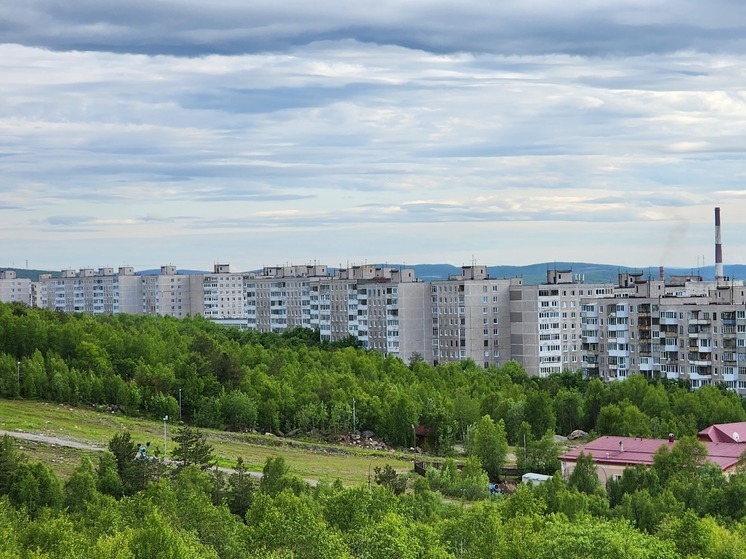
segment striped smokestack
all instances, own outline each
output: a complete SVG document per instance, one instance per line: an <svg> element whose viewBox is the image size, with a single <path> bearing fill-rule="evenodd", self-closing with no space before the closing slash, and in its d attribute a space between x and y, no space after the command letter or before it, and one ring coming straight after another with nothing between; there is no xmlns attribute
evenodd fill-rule
<svg viewBox="0 0 746 559"><path fill-rule="evenodd" d="M720 208L716 206L715 211L715 280L721 280L724 276L722 256L721 231Z"/></svg>

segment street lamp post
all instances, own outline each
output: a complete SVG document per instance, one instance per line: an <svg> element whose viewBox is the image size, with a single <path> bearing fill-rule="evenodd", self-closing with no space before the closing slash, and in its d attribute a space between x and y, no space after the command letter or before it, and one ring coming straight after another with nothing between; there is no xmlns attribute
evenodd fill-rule
<svg viewBox="0 0 746 559"><path fill-rule="evenodd" d="M413 423L411 426L413 433L413 452L417 453L416 452L416 429Z"/></svg>
<svg viewBox="0 0 746 559"><path fill-rule="evenodd" d="M17 361L17 380L19 387L19 391L20 389L20 368L21 362L19 361Z"/></svg>
<svg viewBox="0 0 746 559"><path fill-rule="evenodd" d="M182 419L182 390L183 389L179 388L179 421L183 420Z"/></svg>
<svg viewBox="0 0 746 559"><path fill-rule="evenodd" d="M167 427L168 415L165 415L163 419L164 425L164 457L166 456L167 452Z"/></svg>

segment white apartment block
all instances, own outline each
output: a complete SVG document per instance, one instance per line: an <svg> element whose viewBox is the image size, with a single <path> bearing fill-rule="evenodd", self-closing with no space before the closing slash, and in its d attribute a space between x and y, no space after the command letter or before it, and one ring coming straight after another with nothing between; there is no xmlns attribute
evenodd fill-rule
<svg viewBox="0 0 746 559"><path fill-rule="evenodd" d="M521 279L489 279L485 266L463 266L461 274L448 279L426 283L399 284L399 299L400 305L398 315L400 346L399 356L406 361L417 355L432 364L463 361L470 359L485 367L502 364L510 359L510 287L521 283Z"/></svg>
<svg viewBox="0 0 746 559"><path fill-rule="evenodd" d="M578 370L582 363L582 338L581 307L584 300L613 295L614 284L586 284L570 270L547 270L547 283L539 285L514 285L510 292L510 354L512 358L522 364L529 373L543 377L566 370Z"/></svg>
<svg viewBox="0 0 746 559"><path fill-rule="evenodd" d="M639 372L647 376L688 380L694 389L713 383L723 383L742 394L746 394L746 290L741 282L704 282L695 277L672 277L669 282L646 280L639 275L624 274L620 279L620 285L614 296L592 301L585 301L582 310L583 336L583 373L590 377L596 376L605 380L625 379L631 372Z"/></svg>
<svg viewBox="0 0 746 559"><path fill-rule="evenodd" d="M203 313L205 318L218 322L240 320L245 317L245 295L243 273L230 273L230 266L226 264L215 264L213 273L202 276L203 303L204 309Z"/></svg>
<svg viewBox="0 0 746 559"><path fill-rule="evenodd" d="M141 297L140 278L134 274L134 268L121 266L116 274L112 268L100 268L96 271L89 268L80 269L77 273L72 269L63 270L59 277L53 277L49 274L43 274L35 284L34 295L34 304L44 308L61 311L95 314L110 314L129 313L136 314L142 312L140 302Z"/></svg>
<svg viewBox="0 0 746 559"><path fill-rule="evenodd" d="M244 314L247 328L265 332L279 333L296 327L313 328L311 317L311 279L327 277L327 266L306 266L266 267L258 274L244 274Z"/></svg>
<svg viewBox="0 0 746 559"><path fill-rule="evenodd" d="M175 266L168 265L160 267L160 273L141 276L142 282L142 312L149 315L170 316L181 318L191 315L204 314L204 297L203 274L178 274Z"/></svg>
<svg viewBox="0 0 746 559"><path fill-rule="evenodd" d="M32 302L32 283L30 279L17 277L17 273L13 270L2 270L0 273L0 301L9 303L18 302L31 306Z"/></svg>

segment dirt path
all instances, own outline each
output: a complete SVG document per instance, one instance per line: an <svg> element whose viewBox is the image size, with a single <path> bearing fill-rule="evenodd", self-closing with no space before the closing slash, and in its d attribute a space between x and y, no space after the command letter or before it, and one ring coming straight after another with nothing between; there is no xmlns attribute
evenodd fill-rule
<svg viewBox="0 0 746 559"><path fill-rule="evenodd" d="M50 445L61 446L80 450L95 451L101 452L107 449L104 447L92 445L69 439L46 435L23 432L24 431L8 431L0 429L0 437L7 435L13 438L37 442ZM223 467L218 467L219 470L227 474L235 473L235 469ZM250 477L257 479L261 478L262 472L248 472ZM304 480L315 487L317 480L311 479Z"/></svg>
<svg viewBox="0 0 746 559"><path fill-rule="evenodd" d="M29 433L21 431L10 431L0 430L0 437L6 435L14 438L42 443L50 445L60 446L82 450L95 451L104 451L105 447L96 446L73 440L52 436L39 434Z"/></svg>

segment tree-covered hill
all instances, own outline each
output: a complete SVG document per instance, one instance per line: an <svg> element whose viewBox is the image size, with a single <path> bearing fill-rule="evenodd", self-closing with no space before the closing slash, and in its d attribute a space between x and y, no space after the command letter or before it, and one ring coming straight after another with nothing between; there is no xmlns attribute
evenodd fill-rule
<svg viewBox="0 0 746 559"><path fill-rule="evenodd" d="M357 430L371 429L393 446L412 446L412 424L429 428L425 446L444 453L484 416L502 424L510 444L522 439L527 430L536 441L548 432L566 434L577 428L604 434L640 436L692 435L710 424L746 420L742 401L736 394L712 385L693 392L684 385L650 382L640 377L609 385L584 379L575 371L542 379L530 378L516 362L485 370L470 361L433 367L419 360L409 363L355 347L354 341L336 344L320 343L315 332L300 329L279 335L223 328L198 317L182 320L166 317L76 315L0 304L0 397L50 400L56 402L115 405L129 413L153 417L176 416L181 395L183 417L199 426L241 430L256 429L278 433L294 430L330 432L349 431L354 426Z"/></svg>
<svg viewBox="0 0 746 559"><path fill-rule="evenodd" d="M12 558L112 557L123 558L344 558L479 559L572 557L587 558L746 558L746 473L738 471L728 478L706 461L706 451L692 435L709 424L746 420L743 403L737 394L714 385L692 392L683 384L647 380L637 375L609 386L571 371L543 379L529 378L517 363L485 370L469 362L432 367L418 360L409 364L346 344L323 344L314 332L301 330L274 335L220 328L199 317L182 320L154 317L72 315L0 304L0 396L118 406L128 414L177 415L179 390L187 423L233 429L346 431L352 428L354 399L356 429L372 429L395 445L410 445L413 425L428 427L426 446L446 455L454 441L464 439L470 456L460 471L447 459L441 469L408 482L386 468L375 471L376 486L347 488L324 482L313 489L291 473L281 458L268 459L261 482L250 478L241 464L231 476L209 468L211 455L188 425L177 437L176 464L140 459L125 431L114 437L95 465L87 457L64 484L43 464L26 462L7 437L0 443L0 556ZM518 458L521 469L557 471L557 449L551 436L579 428L602 434L658 437L674 431L680 441L657 452L652 467L627 468L622 477L601 486L590 458L582 458L566 482L559 474L539 487L521 486L513 496L488 497L486 472L499 477L508 443L526 443ZM468 507L444 503L443 494L482 499Z"/></svg>

